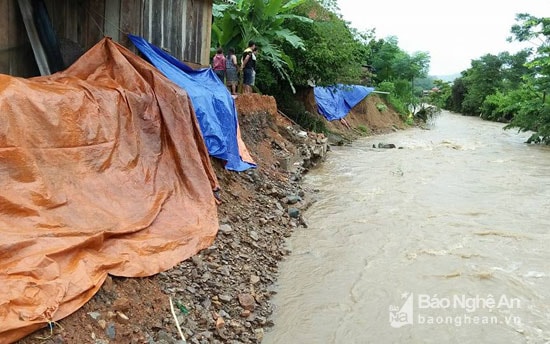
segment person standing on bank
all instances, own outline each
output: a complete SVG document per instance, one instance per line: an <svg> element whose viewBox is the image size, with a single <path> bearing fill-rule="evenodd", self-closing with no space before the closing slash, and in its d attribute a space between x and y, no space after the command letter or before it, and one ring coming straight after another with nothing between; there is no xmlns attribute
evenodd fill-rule
<svg viewBox="0 0 550 344"><path fill-rule="evenodd" d="M238 74L238 66L234 48L229 48L227 57L226 58L226 80L227 86L230 88L232 96L237 94Z"/></svg>
<svg viewBox="0 0 550 344"><path fill-rule="evenodd" d="M254 53L256 46L254 41L249 41L248 46L243 53L243 60L241 68L243 72L243 83L244 93L252 93L252 86L254 86L255 77L255 73L256 57Z"/></svg>
<svg viewBox="0 0 550 344"><path fill-rule="evenodd" d="M223 49L221 47L217 49L217 52L213 59L212 67L215 73L220 79L224 84L225 80L226 64L226 59L223 53Z"/></svg>

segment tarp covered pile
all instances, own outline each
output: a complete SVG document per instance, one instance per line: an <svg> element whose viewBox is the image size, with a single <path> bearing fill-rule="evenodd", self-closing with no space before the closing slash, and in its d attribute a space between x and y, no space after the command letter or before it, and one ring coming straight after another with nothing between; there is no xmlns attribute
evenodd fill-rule
<svg viewBox="0 0 550 344"><path fill-rule="evenodd" d="M317 104L319 112L329 121L338 120L346 116L350 111L353 108L372 92L375 88L358 85L344 85L340 84L335 86L323 87L316 86L314 89L315 100Z"/></svg>
<svg viewBox="0 0 550 344"><path fill-rule="evenodd" d="M147 59L171 80L187 91L191 99L210 155L226 161L225 169L242 171L256 166L240 137L236 108L234 100L225 85L210 68L194 70L169 54L138 36L128 35L134 44Z"/></svg>
<svg viewBox="0 0 550 344"><path fill-rule="evenodd" d="M0 343L12 342L51 321L58 320L73 312L89 300L100 287L108 274L137 277L151 275L170 268L211 244L217 232L217 210L212 190L217 188L217 182L188 94L139 57L108 39L104 39L67 70L48 77L22 79L0 74Z"/></svg>

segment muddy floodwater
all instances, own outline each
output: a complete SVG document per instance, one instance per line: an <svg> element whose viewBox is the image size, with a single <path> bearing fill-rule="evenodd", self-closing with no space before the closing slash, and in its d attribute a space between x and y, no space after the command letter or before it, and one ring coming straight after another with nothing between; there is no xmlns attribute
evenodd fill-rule
<svg viewBox="0 0 550 344"><path fill-rule="evenodd" d="M317 190L317 202L304 214L309 228L297 230L287 242L292 253L281 265L275 298L274 327L265 334L264 344L283 343L550 343L550 148L524 144L529 134L503 129L503 124L443 112L428 130L412 129L355 141L351 146L334 147L323 167L308 173L305 184ZM404 149L373 149L379 142L392 143Z"/></svg>

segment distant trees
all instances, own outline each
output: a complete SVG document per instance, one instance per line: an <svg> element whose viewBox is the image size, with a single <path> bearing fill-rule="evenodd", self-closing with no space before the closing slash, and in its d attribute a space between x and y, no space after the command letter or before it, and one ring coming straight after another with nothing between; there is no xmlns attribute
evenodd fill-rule
<svg viewBox="0 0 550 344"><path fill-rule="evenodd" d="M471 67L467 70L462 72L462 76L454 82L450 94L447 108L468 115L478 115L485 119L508 122L507 129L516 128L522 131L530 130L535 132L528 141L550 144L550 101L547 95L550 89L550 18L538 18L528 14L517 14L516 19L517 23L511 29L513 36L508 40L529 41L536 47L524 50L512 55L506 52L495 55L488 54L472 62Z"/></svg>
<svg viewBox="0 0 550 344"><path fill-rule="evenodd" d="M530 130L536 131L529 140L531 142L539 142L550 144L550 101L547 96L550 89L550 17L539 18L526 14L518 14L516 20L519 23L512 27L512 31L517 41L527 41L536 42L537 48L530 53L531 60L525 64L529 72L525 74L521 88L509 96L521 99L521 105L517 110L508 128L516 127L523 131Z"/></svg>
<svg viewBox="0 0 550 344"><path fill-rule="evenodd" d="M451 82L445 82L441 80L434 80L433 82L435 89L435 91L428 93L428 102L440 108L450 108L451 92Z"/></svg>

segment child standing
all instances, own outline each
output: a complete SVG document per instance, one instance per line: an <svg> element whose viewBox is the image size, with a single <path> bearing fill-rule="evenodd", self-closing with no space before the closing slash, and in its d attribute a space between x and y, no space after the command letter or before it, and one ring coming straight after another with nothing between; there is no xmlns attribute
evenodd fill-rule
<svg viewBox="0 0 550 344"><path fill-rule="evenodd" d="M229 48L227 57L226 58L226 82L228 87L230 87L231 92L232 96L237 94L238 74L238 69L237 60L234 48Z"/></svg>
<svg viewBox="0 0 550 344"><path fill-rule="evenodd" d="M224 84L224 82L226 69L226 59L223 53L223 49L221 47L217 49L217 52L213 59L213 63L212 67L215 73L220 79Z"/></svg>

